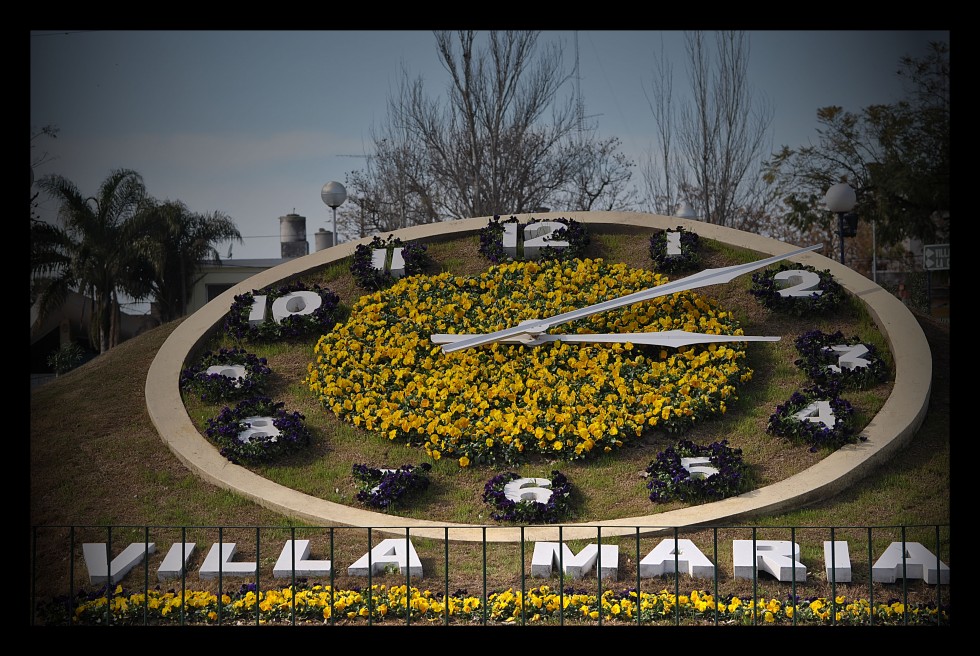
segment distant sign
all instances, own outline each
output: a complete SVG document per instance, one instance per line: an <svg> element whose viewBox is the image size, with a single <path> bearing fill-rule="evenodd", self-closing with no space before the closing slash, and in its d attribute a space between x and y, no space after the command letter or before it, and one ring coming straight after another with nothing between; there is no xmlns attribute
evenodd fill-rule
<svg viewBox="0 0 980 656"><path fill-rule="evenodd" d="M950 244L935 244L933 245L923 245L923 263L924 269L928 271L935 270L948 270L950 258Z"/></svg>

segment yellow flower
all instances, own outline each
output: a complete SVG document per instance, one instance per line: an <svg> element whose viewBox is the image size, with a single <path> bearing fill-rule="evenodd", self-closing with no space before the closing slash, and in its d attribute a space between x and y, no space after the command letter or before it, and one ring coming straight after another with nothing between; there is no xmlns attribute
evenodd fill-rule
<svg viewBox="0 0 980 656"><path fill-rule="evenodd" d="M463 456L459 459L459 463L460 467L466 467L470 464L470 460L467 456Z"/></svg>
<svg viewBox="0 0 980 656"><path fill-rule="evenodd" d="M389 289L364 296L356 302L347 321L319 339L304 382L326 408L353 424L395 439L427 444L433 459L456 452L489 449L501 442L513 453L564 452L570 457L590 455L594 447L585 440L600 442L605 453L643 434L645 426L682 417L700 419L725 412L724 400L737 400L731 382L751 377L744 367L745 353L710 345L689 348L670 357L664 348L657 357L638 356L631 343L597 346L559 342L535 348L500 344L447 355L428 341L428 334L440 332L489 332L515 325L515 321L558 314L586 303L595 303L666 282L666 277L644 270L588 259L571 262L516 262L491 268L476 278L446 274L404 278ZM721 334L740 334L733 317L689 291L595 317L577 332L638 332L684 328ZM496 301L501 292L510 295L506 305ZM720 359L728 363L723 371L714 363Z"/></svg>

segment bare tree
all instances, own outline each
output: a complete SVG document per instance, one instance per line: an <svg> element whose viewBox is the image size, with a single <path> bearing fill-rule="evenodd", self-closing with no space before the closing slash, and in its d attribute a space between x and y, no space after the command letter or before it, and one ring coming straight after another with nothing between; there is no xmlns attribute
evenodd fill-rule
<svg viewBox="0 0 980 656"><path fill-rule="evenodd" d="M691 97L678 114L674 110L672 69L662 54L657 61L651 109L658 128L659 142L656 154L650 155L643 169L649 203L660 213L672 213L680 200L687 200L701 219L707 222L742 229L750 222L750 217L759 215L763 191L761 169L764 158L769 156L770 133L773 111L768 103L755 100L747 80L749 49L746 35L741 32L715 32L715 51L709 52L703 31L685 34Z"/></svg>
<svg viewBox="0 0 980 656"><path fill-rule="evenodd" d="M429 97L421 78L411 79L406 70L396 93L389 99L388 116L372 136L375 148L366 171L347 174L351 204L343 216L347 226L364 224L383 230L449 219L529 212L545 206L561 206L570 210L627 207L633 200L629 182L633 164L620 153L618 139L598 140L595 127L583 127L580 108L572 97L563 100L558 95L570 76L563 71L561 46L553 43L539 49L537 32L492 31L487 35L484 49L479 49L475 31L435 32L437 52L449 79L446 98Z"/></svg>
<svg viewBox="0 0 980 656"><path fill-rule="evenodd" d="M576 143L570 150L569 157L576 158L576 163L571 172L572 183L565 192L560 195L558 203L562 206L587 211L629 211L636 206L638 192L631 184L632 170L635 164L619 151L620 139L613 137L602 141L589 140L585 143Z"/></svg>
<svg viewBox="0 0 980 656"><path fill-rule="evenodd" d="M642 166L642 172L648 204L654 212L668 216L673 214L681 200L685 200L683 191L689 187L685 167L673 140L676 123L673 98L673 70L670 62L665 55L661 44L661 54L655 61L656 66L653 95L647 94L647 100L656 124L659 141L653 146Z"/></svg>

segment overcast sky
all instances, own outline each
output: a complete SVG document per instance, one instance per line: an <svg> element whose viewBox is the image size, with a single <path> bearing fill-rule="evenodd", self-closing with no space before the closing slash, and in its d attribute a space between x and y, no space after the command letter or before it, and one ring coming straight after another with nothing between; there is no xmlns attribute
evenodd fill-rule
<svg viewBox="0 0 980 656"><path fill-rule="evenodd" d="M94 194L113 168L135 169L143 176L148 192L159 200L181 200L194 212L222 211L232 218L245 239L234 247L233 258L279 258L279 217L294 212L305 217L310 251L315 250L313 235L319 228L330 229L331 211L319 198L323 185L365 165L363 155L371 150L371 129L386 117L386 100L406 70L413 77L421 74L431 95L441 97L447 75L438 60L431 31L33 31L30 38L31 131L50 124L60 129L57 138L33 141L32 161L44 151L52 158L34 171L35 178L53 172L70 178L84 194ZM923 56L930 41L949 41L949 31L782 31L750 31L749 84L757 95L773 105L773 146L798 146L816 138L816 109L833 104L855 112L871 104L896 102L904 93L897 72L901 55ZM561 41L569 70L578 58L577 85L587 111L604 135L622 138L625 152L638 161L653 143L655 128L647 100L653 78L654 56L663 48L675 68L675 93L686 85L683 33L674 31L549 31L542 34L542 42ZM57 208L49 201L42 205L44 215L52 218Z"/></svg>

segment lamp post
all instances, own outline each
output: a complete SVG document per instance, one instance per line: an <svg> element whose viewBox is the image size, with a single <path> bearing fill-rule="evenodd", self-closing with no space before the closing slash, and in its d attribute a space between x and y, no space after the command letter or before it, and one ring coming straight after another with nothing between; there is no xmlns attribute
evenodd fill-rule
<svg viewBox="0 0 980 656"><path fill-rule="evenodd" d="M333 210L333 216L331 240L333 246L338 243L336 228L336 209L346 201L347 197L346 189L338 182L332 181L325 184L321 191L321 198L325 204Z"/></svg>
<svg viewBox="0 0 980 656"><path fill-rule="evenodd" d="M838 232L840 243L840 263L845 263L844 242L845 236L854 236L856 232L857 215L849 214L856 204L856 192L845 182L841 182L830 187L826 193L824 201L828 209L838 214ZM847 214L847 229L845 229L845 214Z"/></svg>
<svg viewBox="0 0 980 656"><path fill-rule="evenodd" d="M676 212L676 216L679 218L692 219L697 219L697 215L693 208L687 200L682 200L678 205Z"/></svg>

